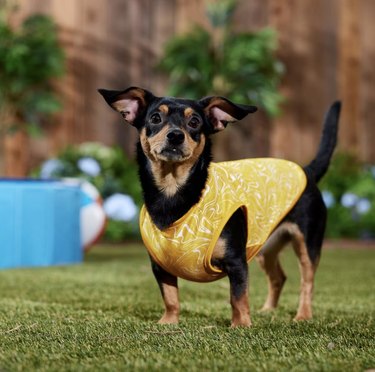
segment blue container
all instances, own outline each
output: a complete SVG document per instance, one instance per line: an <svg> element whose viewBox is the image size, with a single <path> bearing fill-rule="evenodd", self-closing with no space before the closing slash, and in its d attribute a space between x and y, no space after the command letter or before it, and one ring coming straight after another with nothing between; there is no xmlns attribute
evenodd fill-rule
<svg viewBox="0 0 375 372"><path fill-rule="evenodd" d="M53 181L15 180L0 180L0 268L59 265L82 262L82 251L80 239L80 188Z"/></svg>

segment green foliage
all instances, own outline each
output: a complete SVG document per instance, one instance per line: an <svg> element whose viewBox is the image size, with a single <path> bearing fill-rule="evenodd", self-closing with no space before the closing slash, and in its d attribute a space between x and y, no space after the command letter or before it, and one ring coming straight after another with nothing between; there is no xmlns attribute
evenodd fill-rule
<svg viewBox="0 0 375 372"><path fill-rule="evenodd" d="M126 157L122 150L118 147L109 147L96 143L89 142L76 146L68 146L65 150L60 153L56 159L52 159L52 167L48 170L48 174L43 174L43 167L33 172L33 176L38 177L57 178L72 177L84 179L93 184L98 190L104 199L116 193L126 194L132 197L132 198L139 208L142 204L142 193L140 184L138 178L138 172L136 163ZM116 242L131 238L139 238L138 218L133 221L128 222L109 220L106 227L104 238L109 241ZM86 172L79 167L79 160L86 159L94 160L99 166L99 172L92 174Z"/></svg>
<svg viewBox="0 0 375 372"><path fill-rule="evenodd" d="M23 126L40 126L45 118L61 109L60 101L55 94L51 85L51 80L62 75L64 70L63 65L64 58L62 50L58 43L56 26L49 17L41 15L34 15L27 18L18 29L11 28L6 21L5 15L0 18L0 130L18 129Z"/></svg>
<svg viewBox="0 0 375 372"><path fill-rule="evenodd" d="M355 156L346 153L342 153L335 156L330 167L329 171L322 181L320 187L323 192L330 200L328 204L328 213L327 236L335 238L375 238L375 167L361 164Z"/></svg>
<svg viewBox="0 0 375 372"><path fill-rule="evenodd" d="M158 66L161 70L169 74L170 82L168 94L175 96L182 96L194 99L213 94L223 95L239 103L254 103L261 107L272 117L280 113L279 106L282 101L282 97L278 91L278 87L283 70L283 64L276 59L274 54L277 46L275 32L269 28L251 33L233 33L229 27L236 1L220 1L209 6L207 13L214 30L211 32L198 26L188 34L173 37L167 44L164 53Z"/></svg>

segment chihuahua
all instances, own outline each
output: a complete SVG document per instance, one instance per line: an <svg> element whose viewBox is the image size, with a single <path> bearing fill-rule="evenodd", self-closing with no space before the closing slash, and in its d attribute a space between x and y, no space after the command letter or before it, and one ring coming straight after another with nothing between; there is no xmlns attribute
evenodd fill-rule
<svg viewBox="0 0 375 372"><path fill-rule="evenodd" d="M325 118L322 137L315 159L303 168L293 163L277 159L247 159L238 161L219 163L212 162L210 136L225 129L229 125L258 110L255 106L236 104L223 97L214 96L196 100L156 96L143 88L131 87L122 91L99 89L100 93L108 104L122 115L126 122L138 129L137 160L145 204L140 215L141 234L150 256L153 272L161 291L165 308L159 323L164 324L178 323L180 308L178 293L178 277L199 282L206 282L228 276L230 284L230 302L232 309L231 327L251 325L248 296L248 261L255 257L268 278L268 294L262 310L270 310L276 308L286 277L279 260L279 253L287 243L291 243L298 258L301 277L301 284L299 304L295 320L304 320L312 318L312 301L314 277L319 261L325 228L327 211L317 184L326 172L337 141L338 122L341 105L338 101L332 105Z"/></svg>

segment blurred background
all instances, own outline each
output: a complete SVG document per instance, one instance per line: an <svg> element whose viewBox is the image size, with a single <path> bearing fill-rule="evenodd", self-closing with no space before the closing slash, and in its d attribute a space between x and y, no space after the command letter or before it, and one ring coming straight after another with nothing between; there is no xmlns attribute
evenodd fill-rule
<svg viewBox="0 0 375 372"><path fill-rule="evenodd" d="M375 132L375 43L375 2L371 0L216 0L63 0L1 0L0 79L0 128L1 134L0 175L10 177L43 176L81 176L94 184L105 199L115 194L129 195L138 207L142 203L134 162L134 151L137 134L133 128L123 125L120 116L109 109L97 92L97 88L122 89L134 85L148 89L157 95L175 95L196 98L210 94L222 94L240 103L255 103L261 108L259 112L215 138L214 155L216 161L252 157L268 156L285 158L304 164L312 159L318 147L324 113L335 99L343 101L338 150L330 176L321 183L326 203L332 210L330 236L372 238L375 231L375 148L373 143ZM109 236L119 240L128 236L119 223L109 226ZM27 65L31 65L31 76L27 75ZM49 17L35 19L36 13Z"/></svg>

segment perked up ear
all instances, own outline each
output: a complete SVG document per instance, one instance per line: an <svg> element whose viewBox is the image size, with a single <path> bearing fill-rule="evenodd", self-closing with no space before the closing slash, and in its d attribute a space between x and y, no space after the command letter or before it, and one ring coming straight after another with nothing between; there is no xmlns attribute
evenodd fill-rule
<svg viewBox="0 0 375 372"><path fill-rule="evenodd" d="M199 101L202 106L203 106L205 114L213 128L214 133L225 129L228 123L232 123L242 119L249 114L257 111L257 107L233 103L227 99L223 97L214 96L212 97L206 97Z"/></svg>
<svg viewBox="0 0 375 372"><path fill-rule="evenodd" d="M154 96L148 91L141 88L135 87L131 87L127 89L122 91L118 91L102 89L98 89L98 92L102 95L105 100L114 110L118 111L129 124L134 125L135 120L144 109L150 102Z"/></svg>

